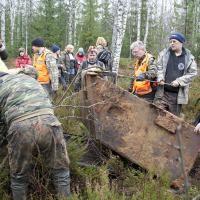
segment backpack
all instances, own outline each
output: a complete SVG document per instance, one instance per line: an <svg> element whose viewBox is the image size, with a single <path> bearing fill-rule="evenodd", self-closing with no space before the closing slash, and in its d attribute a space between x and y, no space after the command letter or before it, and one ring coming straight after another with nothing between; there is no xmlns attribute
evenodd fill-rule
<svg viewBox="0 0 200 200"><path fill-rule="evenodd" d="M100 52L99 53L97 56L97 59L102 62L106 65L107 65L109 60L111 60L111 52L109 50L105 49L104 49Z"/></svg>

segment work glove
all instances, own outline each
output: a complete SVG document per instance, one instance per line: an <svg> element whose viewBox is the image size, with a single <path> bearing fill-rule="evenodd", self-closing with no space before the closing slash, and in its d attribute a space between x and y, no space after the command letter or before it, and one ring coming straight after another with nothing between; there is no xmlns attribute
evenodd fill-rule
<svg viewBox="0 0 200 200"><path fill-rule="evenodd" d="M80 90L80 85L79 84L75 84L74 89L75 92L79 92Z"/></svg>
<svg viewBox="0 0 200 200"><path fill-rule="evenodd" d="M173 80L175 81L171 82L171 85L174 87L179 87L180 85L178 81L177 80Z"/></svg>
<svg viewBox="0 0 200 200"><path fill-rule="evenodd" d="M145 79L146 78L144 73L142 73L138 76L136 76L136 81L144 81Z"/></svg>
<svg viewBox="0 0 200 200"><path fill-rule="evenodd" d="M200 123L198 123L195 128L194 131L194 132L199 133L200 131Z"/></svg>
<svg viewBox="0 0 200 200"><path fill-rule="evenodd" d="M133 92L133 88L129 87L128 90L128 92L132 93Z"/></svg>
<svg viewBox="0 0 200 200"><path fill-rule="evenodd" d="M58 94L56 90L53 90L52 93L53 98L56 98Z"/></svg>

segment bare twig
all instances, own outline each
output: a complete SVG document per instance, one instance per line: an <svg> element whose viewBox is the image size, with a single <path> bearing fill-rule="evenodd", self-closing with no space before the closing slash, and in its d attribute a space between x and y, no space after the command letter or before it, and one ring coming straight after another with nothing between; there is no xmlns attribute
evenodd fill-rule
<svg viewBox="0 0 200 200"><path fill-rule="evenodd" d="M2 170L5 165L6 161L7 163L8 158L8 154L7 154L2 161L0 165L0 170Z"/></svg>

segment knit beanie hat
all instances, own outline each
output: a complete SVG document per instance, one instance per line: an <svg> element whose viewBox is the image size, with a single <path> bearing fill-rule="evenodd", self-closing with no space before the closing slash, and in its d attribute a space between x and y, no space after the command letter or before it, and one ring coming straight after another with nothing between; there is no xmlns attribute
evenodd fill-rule
<svg viewBox="0 0 200 200"><path fill-rule="evenodd" d="M84 54L84 49L82 47L78 49L78 53L80 53Z"/></svg>
<svg viewBox="0 0 200 200"><path fill-rule="evenodd" d="M32 41L32 46L40 47L44 47L44 42L42 38L37 38Z"/></svg>
<svg viewBox="0 0 200 200"><path fill-rule="evenodd" d="M177 40L182 43L183 43L187 40L185 40L185 36L181 33L177 32L173 33L172 33L169 38L169 40L173 39Z"/></svg>
<svg viewBox="0 0 200 200"><path fill-rule="evenodd" d="M51 49L53 53L55 53L60 50L59 46L58 46L54 44L54 46L53 44Z"/></svg>

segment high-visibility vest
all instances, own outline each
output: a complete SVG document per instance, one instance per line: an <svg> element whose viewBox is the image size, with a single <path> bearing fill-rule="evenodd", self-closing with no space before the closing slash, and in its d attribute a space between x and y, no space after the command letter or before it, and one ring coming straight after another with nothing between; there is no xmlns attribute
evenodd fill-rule
<svg viewBox="0 0 200 200"><path fill-rule="evenodd" d="M7 66L5 64L1 59L0 57L0 72L7 72L8 70Z"/></svg>
<svg viewBox="0 0 200 200"><path fill-rule="evenodd" d="M38 55L39 54L34 54L33 59L33 66L37 69L38 73L38 81L42 84L46 84L50 82L50 79L49 74L47 69L46 60L46 55L49 53L45 51L42 54Z"/></svg>
<svg viewBox="0 0 200 200"><path fill-rule="evenodd" d="M143 81L136 81L136 77L140 75L141 73L145 73L147 71L149 63L150 58L154 56L150 55L152 54L146 53L144 58L140 64L139 65L139 60L137 60L134 66L134 77L133 92L140 95L148 94L148 93L152 92L152 89L150 81L147 80Z"/></svg>

